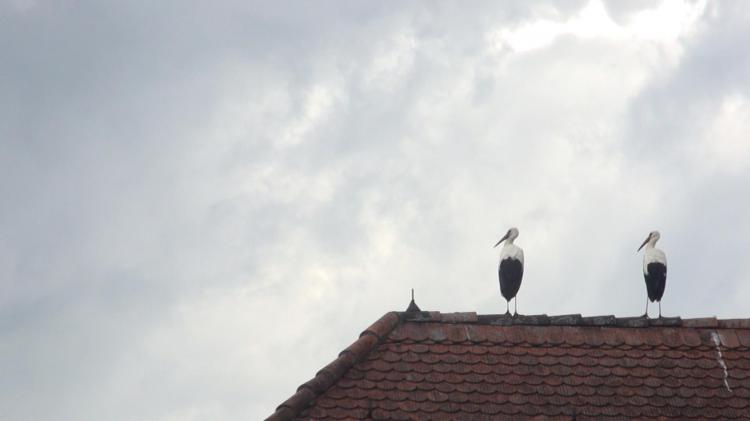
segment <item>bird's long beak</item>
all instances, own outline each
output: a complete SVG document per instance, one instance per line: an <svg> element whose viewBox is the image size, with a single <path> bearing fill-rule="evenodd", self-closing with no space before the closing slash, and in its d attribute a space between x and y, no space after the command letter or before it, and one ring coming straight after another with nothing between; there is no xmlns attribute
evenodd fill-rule
<svg viewBox="0 0 750 421"><path fill-rule="evenodd" d="M501 243L508 238L509 233L506 233L493 247L493 248L498 246Z"/></svg>
<svg viewBox="0 0 750 421"><path fill-rule="evenodd" d="M651 237L650 234L649 235L640 246L637 251L639 251L647 244Z"/></svg>

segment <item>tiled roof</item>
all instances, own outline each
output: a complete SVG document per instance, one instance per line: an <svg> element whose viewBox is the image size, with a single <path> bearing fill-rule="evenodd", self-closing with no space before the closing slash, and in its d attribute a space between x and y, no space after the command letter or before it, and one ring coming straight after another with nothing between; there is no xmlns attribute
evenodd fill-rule
<svg viewBox="0 0 750 421"><path fill-rule="evenodd" d="M599 419L604 418L637 419L750 419L750 320L617 318L613 316L583 317L579 315L511 317L470 313L390 312L362 333L358 339L312 379L299 387L297 393L280 405L267 420L318 419L433 419Z"/></svg>

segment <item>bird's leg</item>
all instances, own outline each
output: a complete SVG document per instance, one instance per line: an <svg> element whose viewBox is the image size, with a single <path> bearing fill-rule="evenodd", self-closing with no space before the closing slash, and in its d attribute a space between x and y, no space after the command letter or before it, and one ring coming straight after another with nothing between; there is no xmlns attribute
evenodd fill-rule
<svg viewBox="0 0 750 421"><path fill-rule="evenodd" d="M646 304L646 308L645 312L643 316L644 318L648 318L648 307L649 299L647 295Z"/></svg>
<svg viewBox="0 0 750 421"><path fill-rule="evenodd" d="M659 308L659 318L661 319L662 317L661 312L661 308L660 301L658 302Z"/></svg>
<svg viewBox="0 0 750 421"><path fill-rule="evenodd" d="M506 315L510 315L509 308L509 300L506 300Z"/></svg>
<svg viewBox="0 0 750 421"><path fill-rule="evenodd" d="M517 317L518 313L517 312L517 295L514 300L514 317Z"/></svg>

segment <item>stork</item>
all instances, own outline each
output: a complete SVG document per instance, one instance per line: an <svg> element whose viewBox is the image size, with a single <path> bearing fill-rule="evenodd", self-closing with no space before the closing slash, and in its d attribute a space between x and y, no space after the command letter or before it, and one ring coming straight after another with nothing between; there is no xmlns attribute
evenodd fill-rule
<svg viewBox="0 0 750 421"><path fill-rule="evenodd" d="M644 246L646 247L643 260L643 272L647 290L646 312L644 313L644 317L648 318L648 305L650 300L652 302L657 301L659 305L659 318L661 318L661 309L660 304L665 288L667 269L667 262L665 253L662 250L655 248L655 244L660 238L660 233L657 231L652 231L637 250L640 251Z"/></svg>
<svg viewBox="0 0 750 421"><path fill-rule="evenodd" d="M519 233L518 229L514 227L508 230L506 234L497 242L493 248L505 241L500 253L499 266L498 271L501 294L506 300L506 315L510 315L509 308L509 300L516 298L514 305L514 317L517 316L517 300L516 296L521 284L523 275L524 255L523 250L514 244L514 240L518 237Z"/></svg>

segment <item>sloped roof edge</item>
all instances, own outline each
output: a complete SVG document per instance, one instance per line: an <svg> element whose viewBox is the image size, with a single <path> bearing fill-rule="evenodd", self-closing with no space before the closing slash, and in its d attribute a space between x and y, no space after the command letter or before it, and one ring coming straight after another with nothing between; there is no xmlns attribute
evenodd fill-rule
<svg viewBox="0 0 750 421"><path fill-rule="evenodd" d="M339 354L337 358L322 369L310 380L298 387L297 391L294 395L278 406L276 410L266 421L278 421L294 419L315 397L324 392L346 373L346 371L359 361L366 357L399 323L404 313L388 312L359 335L358 339Z"/></svg>

